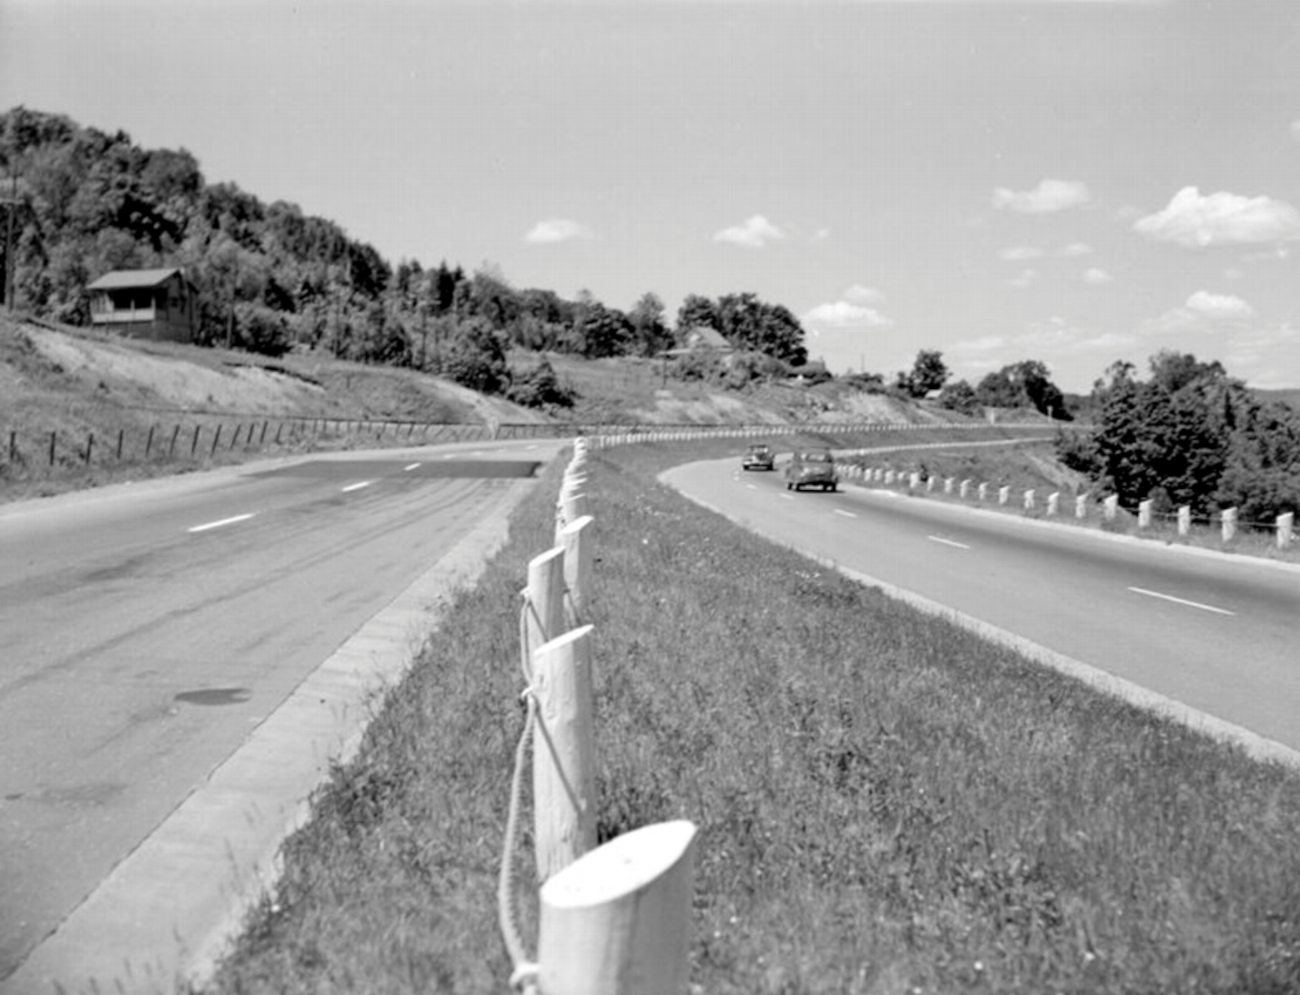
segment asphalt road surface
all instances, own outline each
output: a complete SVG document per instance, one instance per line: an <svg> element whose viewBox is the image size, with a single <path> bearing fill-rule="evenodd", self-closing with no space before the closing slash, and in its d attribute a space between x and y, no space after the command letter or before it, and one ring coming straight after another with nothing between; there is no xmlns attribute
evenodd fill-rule
<svg viewBox="0 0 1300 995"><path fill-rule="evenodd" d="M1263 560L1183 549L1059 525L1035 525L1018 516L844 484L839 493L786 492L779 474L741 473L738 459L696 463L671 470L664 478L688 495L767 536L819 558L915 594L1100 671L1148 689L1295 751L1300 749L1300 569Z"/></svg>
<svg viewBox="0 0 1300 995"><path fill-rule="evenodd" d="M510 496L556 449L556 443L515 442L296 459L0 506L0 812L0 979L5 978L130 853L342 643Z"/></svg>

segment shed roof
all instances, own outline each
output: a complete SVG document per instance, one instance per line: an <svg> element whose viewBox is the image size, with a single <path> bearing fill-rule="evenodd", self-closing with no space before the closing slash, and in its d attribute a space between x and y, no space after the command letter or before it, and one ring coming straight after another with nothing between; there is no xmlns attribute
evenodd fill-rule
<svg viewBox="0 0 1300 995"><path fill-rule="evenodd" d="M149 288L161 285L174 275L183 272L177 268L163 268L159 269L123 270L109 272L88 285L87 290L106 290L136 288Z"/></svg>

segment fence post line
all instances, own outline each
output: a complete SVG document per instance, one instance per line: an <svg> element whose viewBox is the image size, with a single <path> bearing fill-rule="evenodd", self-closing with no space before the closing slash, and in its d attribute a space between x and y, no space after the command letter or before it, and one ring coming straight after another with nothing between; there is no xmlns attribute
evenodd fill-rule
<svg viewBox="0 0 1300 995"><path fill-rule="evenodd" d="M11 430L9 434L9 446L8 448L9 454L8 458L11 463L16 462L17 447L16 446L16 431Z"/></svg>
<svg viewBox="0 0 1300 995"><path fill-rule="evenodd" d="M119 430L116 448L116 461L120 462L122 457L123 444L124 440L124 428L120 428Z"/></svg>
<svg viewBox="0 0 1300 995"><path fill-rule="evenodd" d="M87 442L84 464L86 466L90 465L93 450L94 440L94 436L93 432L89 432Z"/></svg>
<svg viewBox="0 0 1300 995"><path fill-rule="evenodd" d="M1036 506L1036 493L1035 489L1025 489L1023 497L1023 506L1025 510L1033 510Z"/></svg>
<svg viewBox="0 0 1300 995"><path fill-rule="evenodd" d="M1178 512L1177 527L1177 535L1185 537L1190 533L1191 517L1191 511L1190 506L1179 506Z"/></svg>
<svg viewBox="0 0 1300 995"><path fill-rule="evenodd" d="M1048 499L1046 512L1048 516L1053 517L1059 515L1059 509L1060 491L1049 494Z"/></svg>
<svg viewBox="0 0 1300 995"><path fill-rule="evenodd" d="M1153 507L1153 503L1150 498L1139 503L1138 510L1138 528L1143 529L1149 528L1152 521Z"/></svg>
<svg viewBox="0 0 1300 995"><path fill-rule="evenodd" d="M594 703L590 655L591 625L583 625L543 644L533 651L531 691L538 707L533 752L533 786L537 880L544 882L596 846L595 814Z"/></svg>
<svg viewBox="0 0 1300 995"><path fill-rule="evenodd" d="M1113 521L1117 518L1118 504L1118 495L1109 495L1104 502L1104 518L1108 521Z"/></svg>
<svg viewBox="0 0 1300 995"><path fill-rule="evenodd" d="M1075 517L1078 519L1083 519L1086 517L1087 493L1075 496Z"/></svg>
<svg viewBox="0 0 1300 995"><path fill-rule="evenodd" d="M168 457L171 458L174 454L174 450L181 426L178 422L174 427L169 446Z"/></svg>
<svg viewBox="0 0 1300 995"><path fill-rule="evenodd" d="M200 425L196 424L193 435L191 447L191 457L193 457L196 451L197 443L199 439L201 427Z"/></svg>
<svg viewBox="0 0 1300 995"><path fill-rule="evenodd" d="M214 455L217 449L220 440L222 425L218 423L211 448L210 456Z"/></svg>
<svg viewBox="0 0 1300 995"><path fill-rule="evenodd" d="M53 467L55 460L57 430L51 432L50 436L49 453L49 466Z"/></svg>
<svg viewBox="0 0 1300 995"><path fill-rule="evenodd" d="M1276 523L1276 545L1279 550L1287 549L1291 543L1293 536L1294 512L1287 512L1277 516Z"/></svg>
<svg viewBox="0 0 1300 995"><path fill-rule="evenodd" d="M560 541L564 551L563 566L564 583L575 618L575 625L588 617L591 594L593 553L588 528L594 520L591 515L583 515L566 525L560 532Z"/></svg>
<svg viewBox="0 0 1300 995"><path fill-rule="evenodd" d="M149 458L151 451L152 442L155 432L155 426L151 425L148 433L146 442L145 459Z"/></svg>
<svg viewBox="0 0 1300 995"><path fill-rule="evenodd" d="M1008 505L1011 489L1010 485L1005 485L999 488L998 497L998 501L999 505Z"/></svg>
<svg viewBox="0 0 1300 995"><path fill-rule="evenodd" d="M540 889L538 987L548 995L645 995L686 991L693 897L696 828L691 822L680 820L658 823L628 832L600 846L546 882Z"/></svg>

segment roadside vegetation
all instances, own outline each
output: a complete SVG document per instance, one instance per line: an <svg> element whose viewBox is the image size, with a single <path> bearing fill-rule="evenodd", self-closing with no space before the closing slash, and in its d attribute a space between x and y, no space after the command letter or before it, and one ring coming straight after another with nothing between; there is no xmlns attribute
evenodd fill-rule
<svg viewBox="0 0 1300 995"><path fill-rule="evenodd" d="M662 819L686 817L700 828L689 979L695 992L1290 993L1300 986L1300 777L1096 692L745 532L655 482L660 469L711 448L640 445L596 454L587 486L598 542L595 647L601 838ZM522 726L516 611L527 560L549 546L558 467L552 467L512 523L511 540L475 590L462 593L407 680L381 703L357 760L335 771L314 799L314 816L286 845L284 874L205 993L502 991L510 970L496 922L495 896L513 751ZM522 860L522 895L534 893Z"/></svg>

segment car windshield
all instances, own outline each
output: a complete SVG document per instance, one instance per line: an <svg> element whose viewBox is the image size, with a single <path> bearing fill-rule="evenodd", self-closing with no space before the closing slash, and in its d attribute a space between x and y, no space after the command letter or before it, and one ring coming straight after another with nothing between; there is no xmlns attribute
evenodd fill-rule
<svg viewBox="0 0 1300 995"><path fill-rule="evenodd" d="M769 451L769 447L767 445L759 444L749 446L750 452L757 454L765 454Z"/></svg>
<svg viewBox="0 0 1300 995"><path fill-rule="evenodd" d="M808 462L831 462L831 454L824 452L813 452L804 454L804 460Z"/></svg>

